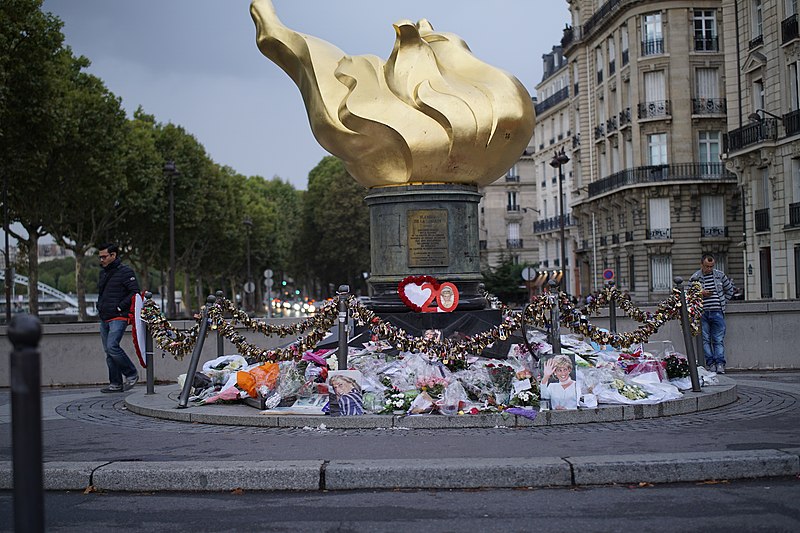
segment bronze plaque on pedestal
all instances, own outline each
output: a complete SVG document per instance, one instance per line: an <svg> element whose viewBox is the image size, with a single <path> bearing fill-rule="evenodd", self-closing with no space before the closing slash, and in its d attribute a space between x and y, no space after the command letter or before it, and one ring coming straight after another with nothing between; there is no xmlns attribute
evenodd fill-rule
<svg viewBox="0 0 800 533"><path fill-rule="evenodd" d="M435 210L411 210L407 212L408 222L408 267L449 267L448 216L447 210L443 209Z"/></svg>

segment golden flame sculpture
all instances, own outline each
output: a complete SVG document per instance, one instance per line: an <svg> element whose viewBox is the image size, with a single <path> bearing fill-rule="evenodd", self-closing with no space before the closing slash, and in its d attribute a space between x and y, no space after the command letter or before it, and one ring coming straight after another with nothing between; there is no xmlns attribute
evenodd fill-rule
<svg viewBox="0 0 800 533"><path fill-rule="evenodd" d="M516 78L477 59L462 39L451 33L436 32L428 21L423 19L416 24L404 19L394 24L396 39L392 53L386 62L374 55L350 56L326 41L291 30L281 23L270 0L252 0L251 11L257 30L257 45L261 52L284 70L300 89L314 136L323 148L341 159L352 176L365 187L425 183L452 183L486 185L503 175L519 158L531 138L535 122L533 106L529 93Z"/></svg>

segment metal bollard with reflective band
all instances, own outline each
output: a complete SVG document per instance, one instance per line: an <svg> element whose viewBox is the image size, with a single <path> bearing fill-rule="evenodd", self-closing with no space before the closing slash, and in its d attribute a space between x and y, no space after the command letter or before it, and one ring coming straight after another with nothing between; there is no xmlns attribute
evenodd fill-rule
<svg viewBox="0 0 800 533"><path fill-rule="evenodd" d="M348 285L341 285L337 290L338 326L338 331L339 339L338 344L337 365L339 370L346 370L348 362L348 326L347 322L348 316L347 300L350 290Z"/></svg>
<svg viewBox="0 0 800 533"><path fill-rule="evenodd" d="M698 374L696 358L694 350L694 345L692 341L691 329L683 284L683 279L680 277L675 277L673 280L680 293L679 297L681 306L680 310L681 320L686 352L693 392L701 392Z"/></svg>

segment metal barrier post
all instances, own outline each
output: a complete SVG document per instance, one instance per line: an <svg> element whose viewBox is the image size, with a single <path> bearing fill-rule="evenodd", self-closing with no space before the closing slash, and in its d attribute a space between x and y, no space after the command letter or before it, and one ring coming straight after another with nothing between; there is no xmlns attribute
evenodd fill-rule
<svg viewBox="0 0 800 533"><path fill-rule="evenodd" d="M549 297L552 304L551 313L551 336L552 354L561 354L560 331L560 319L559 296L559 285L553 280L549 281L550 293Z"/></svg>
<svg viewBox="0 0 800 533"><path fill-rule="evenodd" d="M609 301L609 327L610 331L613 335L617 333L617 326L616 303L616 298L612 291L612 295ZM608 288L613 291L614 285L614 281L608 281Z"/></svg>
<svg viewBox="0 0 800 533"><path fill-rule="evenodd" d="M27 314L12 317L7 330L8 336L14 347L10 360L10 374L12 418L13 495L14 523L15 531L44 532L44 508L42 448L40 353L38 347L42 333L41 323L37 317Z"/></svg>
<svg viewBox="0 0 800 533"><path fill-rule="evenodd" d="M186 408L193 384L194 378L197 368L204 343L208 328L208 305L212 305L216 300L215 296L209 295L207 299L207 305L202 308L198 335L196 343L192 353L190 362L183 388L178 400L178 408Z"/></svg>
<svg viewBox="0 0 800 533"><path fill-rule="evenodd" d="M348 327L347 320L348 316L347 301L350 289L348 285L340 285L337 291L338 327L338 336L339 334L337 361L339 370L346 370L348 362Z"/></svg>
<svg viewBox="0 0 800 533"><path fill-rule="evenodd" d="M683 279L680 277L675 277L673 281L680 294L680 306L681 322L689 367L689 369L693 392L700 392L701 390L697 369L696 357L694 351L694 345L692 341L691 328L688 313L686 300L683 285Z"/></svg>
<svg viewBox="0 0 800 533"><path fill-rule="evenodd" d="M224 355L224 337L222 333L219 328L216 330L217 350L217 356L219 357ZM216 298L220 299L224 297L223 291L216 291Z"/></svg>
<svg viewBox="0 0 800 533"><path fill-rule="evenodd" d="M146 395L150 395L155 394L154 389L154 368L153 345L153 337L149 325L147 325L145 339L145 354L146 376ZM152 293L148 290L144 295L146 300L152 300Z"/></svg>

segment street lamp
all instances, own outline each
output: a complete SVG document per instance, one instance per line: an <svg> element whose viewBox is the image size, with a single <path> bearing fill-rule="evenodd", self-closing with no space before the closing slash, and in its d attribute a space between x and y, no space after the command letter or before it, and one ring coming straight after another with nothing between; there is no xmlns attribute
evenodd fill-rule
<svg viewBox="0 0 800 533"><path fill-rule="evenodd" d="M8 176L4 174L3 193L3 224L4 236L5 274L4 278L5 284L5 293L6 305L5 310L6 324L9 325L11 318L11 289L13 282L11 274L9 250L9 220L8 197Z"/></svg>
<svg viewBox="0 0 800 533"><path fill-rule="evenodd" d="M177 170L174 161L170 160L164 163L163 168L163 174L168 178L169 216L169 265L167 293L168 298L167 311L168 318L173 319L177 317L175 297L175 239L174 216L174 177L180 174Z"/></svg>
<svg viewBox="0 0 800 533"><path fill-rule="evenodd" d="M564 211L563 184L563 166L571 160L565 153L564 147L560 152L557 149L554 153L553 159L549 162L551 167L558 168L559 176L558 186L559 198L559 219L560 241L560 262L563 273L563 280L564 292L569 293L569 286L568 271L566 263L565 217Z"/></svg>
<svg viewBox="0 0 800 533"><path fill-rule="evenodd" d="M251 296L254 292L255 287L252 280L251 265L250 235L253 224L252 219L248 216L244 218L243 223L246 229L246 243L247 265L247 281L245 289L246 297L246 307L248 311L252 311L254 306L253 303L253 297Z"/></svg>

